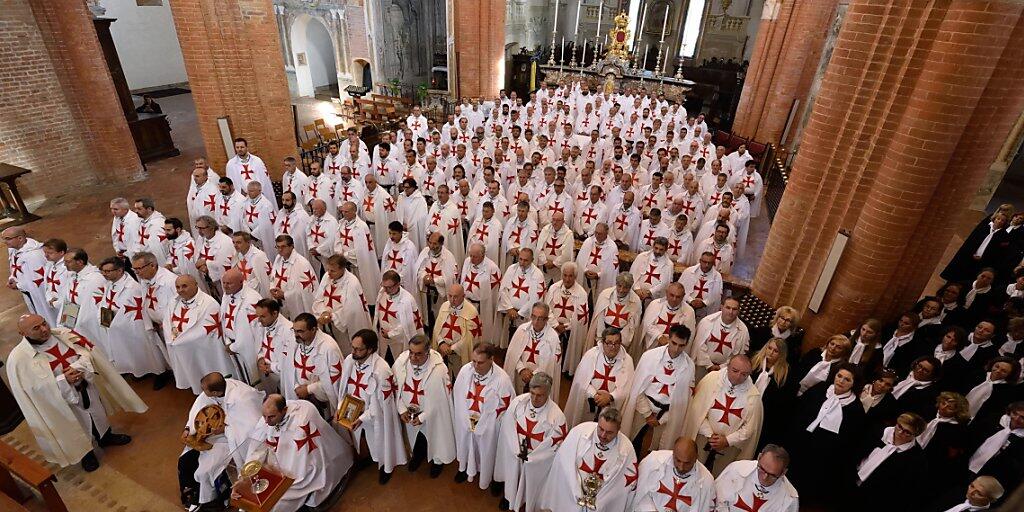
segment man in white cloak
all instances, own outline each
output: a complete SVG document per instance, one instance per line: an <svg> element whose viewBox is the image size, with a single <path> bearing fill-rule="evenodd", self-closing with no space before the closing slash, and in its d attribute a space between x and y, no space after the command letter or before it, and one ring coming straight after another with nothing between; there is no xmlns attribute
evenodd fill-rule
<svg viewBox="0 0 1024 512"><path fill-rule="evenodd" d="M445 236L439 232L432 232L427 237L427 245L420 253L416 261L416 282L418 294L420 311L428 313L428 323L437 318L437 314L440 307L447 299L447 289L449 285L456 282L459 274L457 261L445 245L446 240Z"/></svg>
<svg viewBox="0 0 1024 512"><path fill-rule="evenodd" d="M797 512L799 508L799 497L797 491L786 475L790 461L788 452L782 447L769 443L762 450L756 460L738 460L727 466L715 481L716 506L715 512L734 512L756 510L763 512Z"/></svg>
<svg viewBox="0 0 1024 512"><path fill-rule="evenodd" d="M619 251L613 240L608 235L608 226L602 222L597 224L593 235L587 238L583 243L576 257L576 263L586 279L580 282L591 294L592 299L596 300L598 294L614 285L618 273L619 259Z"/></svg>
<svg viewBox="0 0 1024 512"><path fill-rule="evenodd" d="M504 496L499 508L503 510L520 510L525 506L525 511L532 512L538 510L537 503L549 472L553 457L568 433L568 428L565 416L552 397L552 376L539 372L534 374L529 383L529 391L514 398L510 403L508 414L503 414L499 428L494 479L504 483Z"/></svg>
<svg viewBox="0 0 1024 512"><path fill-rule="evenodd" d="M13 394L24 414L30 430L47 461L64 467L81 462L84 471L93 471L100 465L93 450L93 439L97 439L100 447L125 445L132 440L129 436L111 432L107 416L120 410L143 414L148 408L112 366L101 351L96 349L90 341L65 328L51 328L42 316L27 313L18 319L17 327L22 339L11 352L6 362L8 380Z"/></svg>
<svg viewBox="0 0 1024 512"><path fill-rule="evenodd" d="M657 512L668 510L679 512L691 512L712 511L715 504L715 479L711 474L697 459L697 449L694 440L678 437L671 449L652 451L639 464L636 490L631 504L628 509L637 512Z"/></svg>
<svg viewBox="0 0 1024 512"><path fill-rule="evenodd" d="M224 273L222 280L224 291L220 305L220 315L224 341L232 361L239 371L239 380L250 386L258 381L257 357L261 341L259 337L258 316L255 309L257 304L262 298L258 292L247 285L242 272L236 269L232 269Z"/></svg>
<svg viewBox="0 0 1024 512"><path fill-rule="evenodd" d="M615 285L604 290L599 294L594 307L594 315L591 321L585 345L587 349L595 345L595 340L602 335L605 328L614 327L622 330L623 347L637 360L642 352L635 341L642 314L642 302L632 289L633 285L632 275L626 272L622 272L615 278Z"/></svg>
<svg viewBox="0 0 1024 512"><path fill-rule="evenodd" d="M376 175L371 173L364 176L364 181L367 191L360 204L360 215L369 227L373 237L373 245L379 259L383 254L384 245L387 241L390 222L396 219L396 204L394 198L382 187L378 186Z"/></svg>
<svg viewBox="0 0 1024 512"><path fill-rule="evenodd" d="M597 422L585 422L571 429L556 453L538 504L540 508L556 512L577 512L581 510L581 501L590 509L601 511L624 511L636 482L637 458L627 436L619 430L623 422L618 409L609 408L601 413Z"/></svg>
<svg viewBox="0 0 1024 512"><path fill-rule="evenodd" d="M451 378L456 378L463 365L469 362L475 339L482 336L482 327L478 313L474 305L466 300L462 285L455 283L448 286L447 295L448 300L441 305L434 323L434 327L432 335L432 347L440 353L445 363L448 367Z"/></svg>
<svg viewBox="0 0 1024 512"><path fill-rule="evenodd" d="M637 255L630 268L630 272L634 280L633 289L645 304L649 304L652 300L664 297L666 288L673 280L674 265L671 259L667 256L668 240L663 237L658 237L654 240L652 248Z"/></svg>
<svg viewBox="0 0 1024 512"><path fill-rule="evenodd" d="M168 369L168 364L160 347L161 341L148 320L145 310L145 290L125 272L122 260L112 256L100 262L99 269L106 281L88 300L93 300L97 307L97 312L104 342L99 345L105 348L105 352L119 373L129 373L136 377L141 377L149 374L160 375Z"/></svg>
<svg viewBox="0 0 1024 512"><path fill-rule="evenodd" d="M381 357L392 362L399 354L406 350L408 341L412 336L424 333L423 319L415 297L406 289L402 285L402 279L397 272L390 270L383 273L380 288L378 292L372 325L375 330L380 333L382 342L379 347Z"/></svg>
<svg viewBox="0 0 1024 512"><path fill-rule="evenodd" d="M401 183L403 190L398 196L397 213L397 218L402 224L417 248L425 246L428 216L428 208L425 198L418 188L417 181L411 178L405 178Z"/></svg>
<svg viewBox="0 0 1024 512"><path fill-rule="evenodd" d="M134 240L134 246L129 249L128 254L132 256L140 252L150 252L156 256L160 265L167 262L167 250L164 242L166 238L163 227L165 220L164 215L155 209L155 205L152 199L146 198L141 198L134 201L133 207L140 221L137 235Z"/></svg>
<svg viewBox="0 0 1024 512"><path fill-rule="evenodd" d="M327 334L318 328L317 320L311 313L302 313L293 320L294 343L285 349L288 355L288 360L282 361L278 368L281 394L290 400L298 399L308 401L315 405L323 417L330 417L338 408L340 402L338 384L341 374L343 355L336 342Z"/></svg>
<svg viewBox="0 0 1024 512"><path fill-rule="evenodd" d="M200 235L196 242L196 253L195 266L206 286L204 290L209 290L210 295L219 295L220 291L219 282L224 272L232 267L232 261L235 251L231 238L219 229L217 221L209 217L200 217L195 226Z"/></svg>
<svg viewBox="0 0 1024 512"><path fill-rule="evenodd" d="M562 371L571 375L575 371L583 352L590 319L589 310L589 296L585 289L577 282L578 270L577 264L571 261L562 265L561 272L562 280L555 283L549 288L544 298L545 303L551 308L550 323L552 328L558 333L560 341L564 344Z"/></svg>
<svg viewBox="0 0 1024 512"><path fill-rule="evenodd" d="M646 309L640 327L641 337L636 341L640 343L640 350L646 351L655 346L667 344L671 327L675 325L685 325L692 334L696 329L695 315L692 307L683 301L684 289L682 285L677 282L673 282L666 287L665 296L651 302Z"/></svg>
<svg viewBox="0 0 1024 512"><path fill-rule="evenodd" d="M498 316L497 303L499 289L502 277L501 271L496 263L485 255L484 246L478 243L474 243L469 247L467 259L463 263L459 281L465 291L466 297L477 308L483 329L483 339L490 340L502 340L500 334L501 322Z"/></svg>
<svg viewBox="0 0 1024 512"><path fill-rule="evenodd" d="M698 263L683 270L680 275L678 282L684 286L684 301L694 309L697 320L718 311L722 300L723 281L721 273L714 266L714 253L706 252L699 256Z"/></svg>
<svg viewBox="0 0 1024 512"><path fill-rule="evenodd" d="M456 454L452 415L451 378L440 353L431 349L429 341L425 336L417 335L410 340L408 350L399 355L392 368L397 388L397 410L405 430L405 436L409 443L412 454L408 464L409 471L415 471L425 460L430 462L430 478L437 478L445 465L455 460Z"/></svg>
<svg viewBox="0 0 1024 512"><path fill-rule="evenodd" d="M586 421L593 421L597 419L601 411L609 407L620 409L624 406L631 388L634 372L634 361L622 347L621 338L621 331L615 328L607 328L597 345L586 352L577 367L565 407L565 413L570 426L575 426Z"/></svg>
<svg viewBox="0 0 1024 512"><path fill-rule="evenodd" d="M717 370L734 354L744 354L748 352L750 338L748 328L739 317L740 304L737 299L731 297L724 300L720 311L707 316L700 320L693 338L694 342L690 352L698 368L698 373Z"/></svg>
<svg viewBox="0 0 1024 512"><path fill-rule="evenodd" d="M575 243L572 231L565 224L565 214L561 212L555 212L551 217L551 223L543 227L540 232L537 247L536 263L544 273L545 282L558 282L561 278L561 267L566 263L574 261L574 253Z"/></svg>
<svg viewBox="0 0 1024 512"><path fill-rule="evenodd" d="M274 217L274 237L284 234L292 236L299 254L308 254L307 235L309 231L310 215L306 210L304 203L299 203L296 195L286 191L282 196L282 207L276 213ZM273 262L273 258L268 257Z"/></svg>
<svg viewBox="0 0 1024 512"><path fill-rule="evenodd" d="M106 283L98 268L89 262L88 254L82 249L72 248L65 253L64 259L68 272L65 278L67 282L61 289L58 302L62 326L74 330L105 350L103 332L99 322L99 305L92 299Z"/></svg>
<svg viewBox="0 0 1024 512"><path fill-rule="evenodd" d="M228 350L223 337L223 326L221 322L220 305L209 295L199 290L194 278L190 276L179 276L176 280L176 288L178 295L173 306L166 310L162 321L163 337L166 343L170 365L174 373L176 385L179 389L191 389L196 396L202 391L200 381L207 373L216 372L230 376L238 373L228 355Z"/></svg>
<svg viewBox="0 0 1024 512"><path fill-rule="evenodd" d="M231 237L235 253L232 260L233 269L236 269L242 273L247 287L251 288L256 291L262 296L268 296L271 286L270 273L272 265L266 253L252 243L252 237L249 233L241 232L236 232Z"/></svg>
<svg viewBox="0 0 1024 512"><path fill-rule="evenodd" d="M339 231L334 249L334 253L345 257L353 267L352 272L357 276L364 291L369 291L380 285L380 265L377 253L374 248L374 242L372 232L364 220L358 217L356 204L352 202L344 202L340 207L341 216L338 221Z"/></svg>
<svg viewBox="0 0 1024 512"><path fill-rule="evenodd" d="M732 461L753 459L759 437L763 418L760 392L750 379L751 365L747 355L733 355L722 369L708 373L699 383L689 408L682 432L683 436L696 440L699 460L714 474L720 474Z"/></svg>
<svg viewBox="0 0 1024 512"><path fill-rule="evenodd" d="M7 285L9 289L21 292L22 296L29 311L42 316L53 325L58 325L57 310L47 299L45 294L46 288L44 280L46 261L42 248L42 243L29 237L23 227L16 226L5 229L2 234L3 240L7 246L9 262L9 275Z"/></svg>
<svg viewBox="0 0 1024 512"><path fill-rule="evenodd" d="M238 188L243 188L253 181L259 182L262 187L262 192L276 211L277 205L272 184L266 167L261 158L248 152L247 141L243 138L235 138L234 143L235 156L226 163L226 176L232 180Z"/></svg>
<svg viewBox="0 0 1024 512"><path fill-rule="evenodd" d="M459 209L455 202L450 199L450 193L447 185L442 184L437 187L437 199L430 207L428 214L427 234L437 232L443 234L445 239L445 246L452 254L456 261L463 261L465 257L465 237Z"/></svg>
<svg viewBox="0 0 1024 512"><path fill-rule="evenodd" d="M528 321L531 307L537 302L542 300L545 290L543 273L534 264L534 250L525 247L520 249L518 261L511 264L506 270L499 289L497 310L501 320L501 327L499 331L501 338L499 345L507 346L506 337L511 337L520 325Z"/></svg>
<svg viewBox="0 0 1024 512"><path fill-rule="evenodd" d="M320 199L314 199L311 203L311 214L305 235L305 241L308 252L307 258L317 276L321 276L324 262L333 254L339 229L338 222L330 212L326 203Z"/></svg>
<svg viewBox="0 0 1024 512"><path fill-rule="evenodd" d="M272 265L270 276L271 282L270 297L282 303L282 310L286 317L293 318L301 313L311 311L315 296L316 287L318 283L316 275L311 265L307 259L295 251L294 243L291 235L279 235L275 240L278 254Z"/></svg>
<svg viewBox="0 0 1024 512"><path fill-rule="evenodd" d="M292 322L281 313L281 304L274 299L264 298L257 303L255 310L258 317L257 331L260 342L257 359L258 377L256 388L268 393L278 393L280 389L280 374L282 366L291 362L290 350L295 341Z"/></svg>
<svg viewBox="0 0 1024 512"><path fill-rule="evenodd" d="M543 372L549 375L559 375L560 370L561 346L557 333L549 325L550 308L544 302L536 302L531 307L529 321L521 324L512 337L505 357L504 368L513 382L515 389L528 393L528 385L533 375L538 372ZM559 396L560 378L553 383L552 392L555 396Z"/></svg>
<svg viewBox="0 0 1024 512"><path fill-rule="evenodd" d="M275 209L271 204L262 194L262 187L257 181L249 183L246 188L246 199L243 204L240 221L240 231L249 232L259 243L259 248L263 250L269 258L274 258L276 254L276 249L274 245L275 229L274 223L275 217Z"/></svg>
<svg viewBox="0 0 1024 512"><path fill-rule="evenodd" d="M403 288L413 294L417 294L416 275L416 264L420 251L417 245L408 237L403 224L398 221L392 221L388 228L388 239L384 247L381 263L381 272L393 271L400 274Z"/></svg>
<svg viewBox="0 0 1024 512"><path fill-rule="evenodd" d="M343 354L351 353L350 336L356 331L370 327L371 321L366 300L359 282L355 275L349 269L349 261L336 253L326 260L326 272L319 284L311 310L321 327L327 327L338 344Z"/></svg>
<svg viewBox="0 0 1024 512"><path fill-rule="evenodd" d="M488 202L483 204L482 211L482 215L477 217L468 231L467 248L478 243L485 247L486 256L493 261L498 261L500 257L503 232L503 228L500 218L495 215L494 207Z"/></svg>
<svg viewBox="0 0 1024 512"><path fill-rule="evenodd" d="M499 428L502 417L509 407L511 400L516 394L507 373L493 362L498 349L490 343L480 342L474 346L469 364L464 365L459 372L453 388L453 417L459 468L454 480L458 483L479 478L479 489L486 489L491 485L495 467Z"/></svg>

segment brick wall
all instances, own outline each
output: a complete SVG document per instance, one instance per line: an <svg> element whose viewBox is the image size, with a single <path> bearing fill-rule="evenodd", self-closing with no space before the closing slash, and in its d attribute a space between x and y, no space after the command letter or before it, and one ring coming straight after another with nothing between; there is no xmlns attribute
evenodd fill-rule
<svg viewBox="0 0 1024 512"><path fill-rule="evenodd" d="M837 231L846 228L852 235L819 314L805 314L811 345L818 344L829 334L848 330L871 315L890 320L918 297L949 240L956 219L966 207L1024 103L1024 60L1020 44L1023 5L1011 2L852 1L814 106L783 202L774 223L752 287L757 294L771 303L805 308Z"/></svg>
<svg viewBox="0 0 1024 512"><path fill-rule="evenodd" d="M227 160L217 122L218 117L229 117L233 136L248 139L250 151L263 158L272 176L279 177L282 158L297 154L289 93L274 10L271 0L174 0L171 5L179 41L181 46L201 132L212 168L222 172Z"/></svg>
<svg viewBox="0 0 1024 512"><path fill-rule="evenodd" d="M353 77L357 83L361 84L362 76L355 76L356 71L352 63L357 59L362 59L368 62L372 62L371 56L369 48L366 13L365 7L361 1L354 5L345 5L345 29L348 36L349 52L349 57L352 62L345 63L352 71Z"/></svg>
<svg viewBox="0 0 1024 512"><path fill-rule="evenodd" d="M504 85L505 62L504 55L506 2L497 0L453 0L451 4L454 10L454 27L449 27L454 33L454 42L457 55L456 63L457 69L458 92L463 97L495 97Z"/></svg>
<svg viewBox="0 0 1024 512"><path fill-rule="evenodd" d="M21 180L26 198L51 197L73 190L84 183L125 179L141 171L141 165L117 99L85 3L70 2L58 9L41 1L15 0L0 0L0 120L0 161L31 169L33 174Z"/></svg>

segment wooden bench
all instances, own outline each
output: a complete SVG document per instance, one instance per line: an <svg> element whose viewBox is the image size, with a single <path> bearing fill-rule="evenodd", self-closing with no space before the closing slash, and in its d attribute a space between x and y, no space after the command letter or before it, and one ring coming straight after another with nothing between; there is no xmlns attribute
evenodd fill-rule
<svg viewBox="0 0 1024 512"><path fill-rule="evenodd" d="M56 479L55 475L43 466L15 449L6 443L0 441L0 492L16 501L23 503L29 499L19 488L14 478L20 480L40 493L49 512L67 512L67 508L54 485ZM0 510L10 510L3 506L4 502L0 498Z"/></svg>
<svg viewBox="0 0 1024 512"><path fill-rule="evenodd" d="M19 177L32 172L31 170L4 163L0 163L0 183L7 184L6 189L0 185L0 203L3 209L0 213L3 217L13 219L14 223L8 223L5 225L18 225L28 223L42 218L29 212L17 188L16 181Z"/></svg>

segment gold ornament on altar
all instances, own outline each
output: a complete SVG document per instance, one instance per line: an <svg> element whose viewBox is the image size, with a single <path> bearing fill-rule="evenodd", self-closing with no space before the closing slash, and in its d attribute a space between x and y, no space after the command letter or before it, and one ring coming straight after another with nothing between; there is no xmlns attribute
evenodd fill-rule
<svg viewBox="0 0 1024 512"><path fill-rule="evenodd" d="M270 482L264 478L257 478L263 466L261 462L256 460L245 462L239 474L244 478L249 479L252 492L258 495L265 491L268 487Z"/></svg>
<svg viewBox="0 0 1024 512"><path fill-rule="evenodd" d="M205 440L211 436L221 434L224 432L226 424L226 412L218 405L212 404L204 407L197 413L193 423L194 433L184 437L184 443L191 448L197 451L205 451L212 448L212 444Z"/></svg>
<svg viewBox="0 0 1024 512"><path fill-rule="evenodd" d="M630 57L627 47L630 40L630 32L628 28L629 19L625 12L620 12L614 19L614 26L609 33L609 44L605 53L606 58L613 58L622 60L626 60Z"/></svg>

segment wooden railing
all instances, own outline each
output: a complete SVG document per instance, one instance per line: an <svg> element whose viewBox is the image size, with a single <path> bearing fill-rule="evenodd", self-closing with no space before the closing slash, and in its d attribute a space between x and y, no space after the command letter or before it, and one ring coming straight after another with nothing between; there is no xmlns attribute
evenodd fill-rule
<svg viewBox="0 0 1024 512"><path fill-rule="evenodd" d="M56 478L53 473L32 459L19 452L9 445L0 440L0 510L28 510L17 505L28 500L17 485L15 479L19 480L40 494L45 504L45 510L52 512L67 512L67 509L54 484ZM11 499L3 500L4 496ZM13 501L15 506L11 505Z"/></svg>
<svg viewBox="0 0 1024 512"><path fill-rule="evenodd" d="M789 178L789 169L786 165L787 156L784 148L770 144L768 153L762 163L762 169L764 184L763 194L768 214L769 221L773 222L782 200Z"/></svg>

